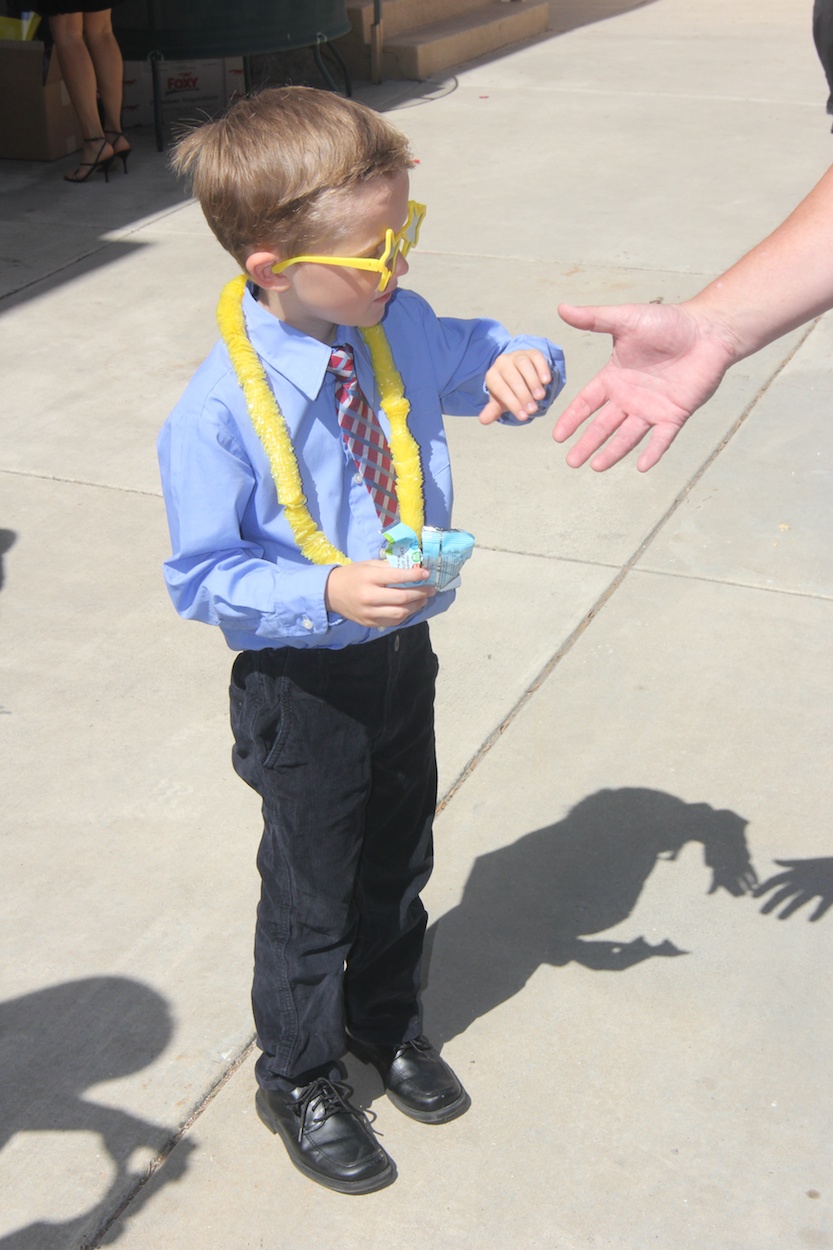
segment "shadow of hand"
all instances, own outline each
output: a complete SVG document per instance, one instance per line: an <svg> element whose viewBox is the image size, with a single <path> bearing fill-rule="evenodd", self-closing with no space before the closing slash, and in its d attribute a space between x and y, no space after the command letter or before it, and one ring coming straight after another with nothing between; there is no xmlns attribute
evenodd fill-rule
<svg viewBox="0 0 833 1250"><path fill-rule="evenodd" d="M711 874L711 890L723 888L735 896L748 893L757 882L745 838L746 821L737 813L701 803L687 803L670 794L638 787L626 787L587 795L561 819L476 857L460 901L429 928L426 944L426 1000L432 1036L445 1042L465 1031L471 1023L514 997L541 965L560 966L573 962L593 970L622 972L647 960L686 954L670 938L654 946L642 937L604 937L632 914L659 859L676 858L688 844L701 843Z"/></svg>
<svg viewBox="0 0 833 1250"><path fill-rule="evenodd" d="M753 891L753 896L757 898L770 895L761 908L761 913L768 914L781 907L778 918L784 920L817 897L819 901L814 911L809 917L809 921L817 921L828 911L833 903L833 857L821 857L801 860L777 860L773 862L787 870L769 878Z"/></svg>
<svg viewBox="0 0 833 1250"><path fill-rule="evenodd" d="M708 893L712 894L722 887L735 898L751 892L759 880L750 858L743 832L743 824L735 818L709 836L704 837L705 861L712 870L712 880ZM726 813L727 818L734 817L734 813Z"/></svg>
<svg viewBox="0 0 833 1250"><path fill-rule="evenodd" d="M752 865L749 863L741 868L732 868L726 865L713 866L713 874L709 894L716 892L719 888L723 888L733 896L738 897L750 892L757 884L757 875Z"/></svg>

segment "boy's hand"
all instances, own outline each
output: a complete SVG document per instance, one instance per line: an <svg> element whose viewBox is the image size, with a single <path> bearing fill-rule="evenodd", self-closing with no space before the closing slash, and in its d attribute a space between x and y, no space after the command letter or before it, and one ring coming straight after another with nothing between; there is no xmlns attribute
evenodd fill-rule
<svg viewBox="0 0 833 1250"><path fill-rule="evenodd" d="M479 420L483 425L495 422L505 411L524 422L537 413L540 401L546 396L546 386L550 383L552 376L548 362L542 352L536 349L530 349L505 353L498 357L485 376L485 383L491 397L479 416Z"/></svg>
<svg viewBox="0 0 833 1250"><path fill-rule="evenodd" d="M325 587L325 604L328 611L365 626L381 629L399 626L410 616L421 609L436 592L435 586L427 587L423 584L430 576L429 571L421 568L398 569L382 559L335 567L330 573Z"/></svg>

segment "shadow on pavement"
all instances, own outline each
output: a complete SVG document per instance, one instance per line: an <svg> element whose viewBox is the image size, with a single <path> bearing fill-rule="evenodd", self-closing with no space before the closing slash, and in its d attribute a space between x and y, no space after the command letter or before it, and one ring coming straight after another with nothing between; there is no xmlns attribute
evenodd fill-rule
<svg viewBox="0 0 833 1250"><path fill-rule="evenodd" d="M14 531L6 529L0 528L0 589L2 589L5 578L4 563L3 558L15 543L17 535Z"/></svg>
<svg viewBox="0 0 833 1250"><path fill-rule="evenodd" d="M92 977L43 989L0 1004L0 1151L19 1133L82 1132L98 1134L114 1175L107 1191L93 1207L71 1220L52 1222L41 1219L0 1237L1 1250L62 1250L80 1243L89 1244L132 1194L131 1214L141 1206L146 1169L131 1171L131 1156L139 1149L158 1157L169 1150L176 1131L84 1097L85 1089L145 1069L166 1049L174 1032L168 1004L157 992L138 982L122 977ZM186 1167L191 1143L183 1142L165 1169L165 1183L179 1179ZM50 1194L49 1181L32 1159L30 1192Z"/></svg>
<svg viewBox="0 0 833 1250"><path fill-rule="evenodd" d="M753 891L754 897L759 898L770 895L760 909L763 914L775 913L779 920L787 919L801 908L815 902L815 908L807 918L812 922L819 921L833 905L833 857L812 858L773 861L785 870L769 878Z"/></svg>
<svg viewBox="0 0 833 1250"><path fill-rule="evenodd" d="M0 257L3 263L0 279L0 313L9 312L26 300L70 281L93 268L109 265L143 246L141 239L132 237L141 224L183 207L187 202L186 194L169 169L166 154L159 154L148 131L129 131L135 152L128 176L112 173L107 184L102 177L91 185L67 183L62 175L77 163L77 157L49 162L0 160ZM114 308L124 299L124 290L112 289Z"/></svg>
<svg viewBox="0 0 833 1250"><path fill-rule="evenodd" d="M460 904L428 929L426 966L430 969L425 993L431 1008L431 1032L434 1042L447 1041L465 1031L472 1022L517 994L541 964L560 966L573 961L593 970L622 971L646 959L685 955L670 939L652 946L641 936L627 943L588 937L610 929L630 916L658 859L674 859L690 841L703 844L705 862L713 873L709 893L721 888L738 897L757 885L745 838L746 821L730 810L716 810L705 804L688 804L669 794L646 789L603 790L582 800L562 821L525 835L512 844L476 858Z"/></svg>
<svg viewBox="0 0 833 1250"><path fill-rule="evenodd" d="M167 153L158 153L152 126L128 131L134 152L126 179L116 168L106 185L100 176L78 186L64 181L63 174L77 163L77 157L51 162L0 160L0 255L4 270L0 285L0 314L41 293L44 283L55 286L119 259L132 244L109 236L129 233L143 222L182 207L187 197L168 168ZM450 72L425 81L389 80L376 86L361 80L355 82L355 97L382 112L426 104L457 89L457 78ZM528 42L544 42L582 26L611 19L656 2L652 0L558 0L550 5L550 30ZM320 87L326 86L309 49L252 58L250 74L255 85L305 84ZM480 63L495 62L517 51L517 43L480 59Z"/></svg>

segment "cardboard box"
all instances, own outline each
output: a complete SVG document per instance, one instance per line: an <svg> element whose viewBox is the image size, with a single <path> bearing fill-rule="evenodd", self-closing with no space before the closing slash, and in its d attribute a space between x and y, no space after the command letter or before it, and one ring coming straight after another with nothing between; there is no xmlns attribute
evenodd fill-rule
<svg viewBox="0 0 833 1250"><path fill-rule="evenodd" d="M122 120L123 129L139 126L150 126L154 125L152 79L150 61L124 61Z"/></svg>
<svg viewBox="0 0 833 1250"><path fill-rule="evenodd" d="M234 98L244 93L244 74L242 57L210 60L160 61L157 67L163 128L167 138L174 137L183 129L219 115Z"/></svg>
<svg viewBox="0 0 833 1250"><path fill-rule="evenodd" d="M76 152L82 146L81 128L70 102L55 53L45 58L44 42L1 40L0 45L0 157L21 160L53 160Z"/></svg>
<svg viewBox="0 0 833 1250"><path fill-rule="evenodd" d="M215 60L158 61L158 75L163 124L169 139L173 129L219 115L231 101L245 93L245 76L242 56ZM124 72L122 124L124 128L154 125L152 70L150 61L124 61Z"/></svg>

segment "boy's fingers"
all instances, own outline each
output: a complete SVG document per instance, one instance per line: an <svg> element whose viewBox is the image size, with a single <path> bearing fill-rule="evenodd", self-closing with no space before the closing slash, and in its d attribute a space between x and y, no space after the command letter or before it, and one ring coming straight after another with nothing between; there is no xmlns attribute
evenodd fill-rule
<svg viewBox="0 0 833 1250"><path fill-rule="evenodd" d="M407 603L422 602L436 594L436 587L425 585L423 581L419 583L400 583L394 587L387 587L392 590L397 603Z"/></svg>
<svg viewBox="0 0 833 1250"><path fill-rule="evenodd" d="M418 590L402 592L398 593L398 602L404 604L424 603L428 599L432 597L436 594L436 587L432 586L426 586Z"/></svg>
<svg viewBox="0 0 833 1250"><path fill-rule="evenodd" d="M523 421L537 414L540 401L546 397L546 386L552 381L552 374L546 356L537 349L507 353L498 359L487 375L487 385L490 397L489 401L480 414L479 419L482 424L488 424L498 419L504 411Z"/></svg>
<svg viewBox="0 0 833 1250"><path fill-rule="evenodd" d="M419 566L408 568L394 568L386 561L379 561L378 576L379 583L387 586L391 585L405 587L411 585L420 589L422 584L430 575L429 571Z"/></svg>
<svg viewBox="0 0 833 1250"><path fill-rule="evenodd" d="M508 411L521 420L525 420L528 416L537 411L538 405L521 373L517 370L511 379L504 377L490 387L490 394L501 406L501 411Z"/></svg>
<svg viewBox="0 0 833 1250"><path fill-rule="evenodd" d="M425 606L426 602L436 594L436 587L428 586L412 591L405 591L394 588L387 588L390 598L380 598L378 602L367 605L369 618L361 623L372 624L381 629L394 627L402 623Z"/></svg>
<svg viewBox="0 0 833 1250"><path fill-rule="evenodd" d="M545 358L542 353L536 351L535 355L519 354L513 358L514 370L504 379L511 388L515 398L515 412L519 417L523 414L536 415L540 401L546 396L546 386L551 380L551 374Z"/></svg>
<svg viewBox="0 0 833 1250"><path fill-rule="evenodd" d="M533 395L540 399L544 397L546 387L552 380L551 370L543 353L536 349L527 354L520 354L515 358L518 369Z"/></svg>
<svg viewBox="0 0 833 1250"><path fill-rule="evenodd" d="M492 397L481 411L478 418L481 424L486 424L495 423L504 411L504 407Z"/></svg>

